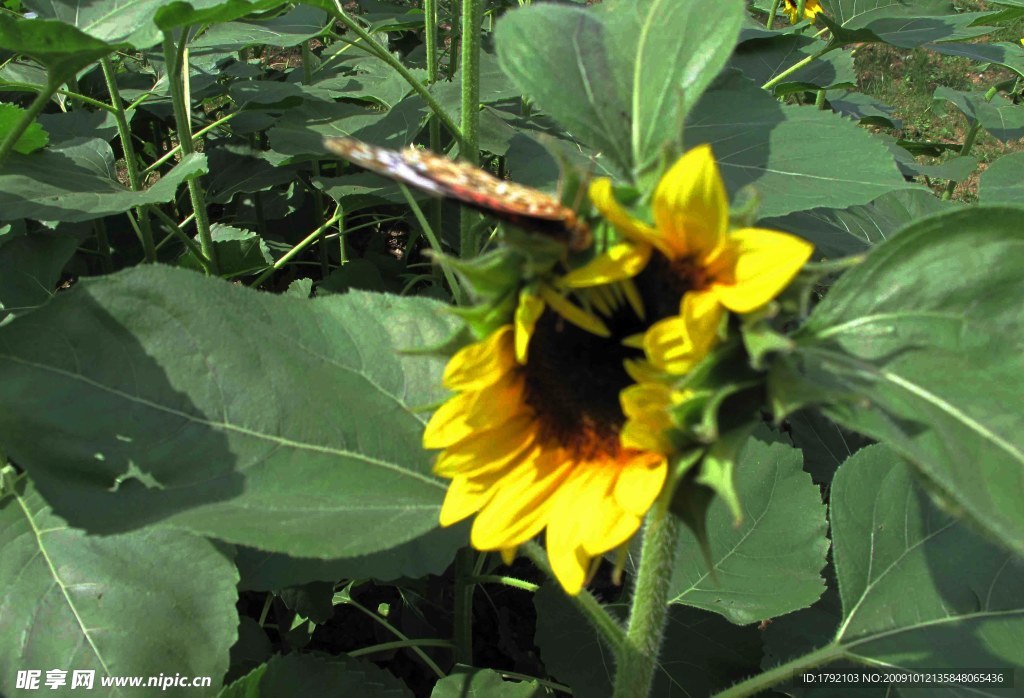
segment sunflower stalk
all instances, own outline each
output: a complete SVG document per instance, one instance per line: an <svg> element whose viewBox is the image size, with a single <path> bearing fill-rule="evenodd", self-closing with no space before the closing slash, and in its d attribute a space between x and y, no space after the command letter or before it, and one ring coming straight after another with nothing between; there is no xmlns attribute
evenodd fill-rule
<svg viewBox="0 0 1024 698"><path fill-rule="evenodd" d="M632 601L629 622L624 643L617 652L618 663L613 694L613 698L647 698L650 694L656 664L663 638L668 608L668 592L675 560L679 527L677 519L662 506L657 506L650 512L643 534L641 556Z"/></svg>
<svg viewBox="0 0 1024 698"><path fill-rule="evenodd" d="M461 126L462 141L460 151L460 157L473 164L479 164L479 132L480 64L482 9L482 0L463 0L462 7L461 40ZM460 256L464 258L474 256L477 249L476 241L473 229L480 216L469 207L463 207L460 219Z"/></svg>

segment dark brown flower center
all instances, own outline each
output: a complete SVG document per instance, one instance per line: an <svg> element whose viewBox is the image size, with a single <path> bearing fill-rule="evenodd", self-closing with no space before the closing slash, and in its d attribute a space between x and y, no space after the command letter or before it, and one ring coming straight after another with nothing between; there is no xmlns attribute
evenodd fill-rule
<svg viewBox="0 0 1024 698"><path fill-rule="evenodd" d="M607 338L595 335L572 324L550 309L546 310L538 320L530 342L525 373L525 402L534 409L541 427L541 438L552 439L581 459L603 455L615 456L619 449L618 434L625 420L619 401L619 392L633 382L623 367L627 358L642 358L642 351L622 346L622 340L629 335L643 331L643 325L628 306L624 306L605 322L613 333Z"/></svg>
<svg viewBox="0 0 1024 698"><path fill-rule="evenodd" d="M709 282L706 270L692 257L688 257L672 260L655 251L645 268L635 279L635 283L641 295L647 315L648 323L652 324L667 317L678 314L680 301L686 292L703 289Z"/></svg>

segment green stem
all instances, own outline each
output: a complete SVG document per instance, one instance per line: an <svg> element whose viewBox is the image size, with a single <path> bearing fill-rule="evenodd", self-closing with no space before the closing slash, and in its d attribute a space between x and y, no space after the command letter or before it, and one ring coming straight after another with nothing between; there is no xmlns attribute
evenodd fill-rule
<svg viewBox="0 0 1024 698"><path fill-rule="evenodd" d="M170 32L163 32L163 50L168 72L169 86L179 144L183 156L191 155L194 151L189 116L190 105L185 101L184 80L188 70L184 65L183 54L188 35L188 26L181 29L181 47L176 47ZM209 263L209 267L214 275L219 274L216 252L212 237L204 193L196 176L189 177L187 184L195 218L195 223L203 255Z"/></svg>
<svg viewBox="0 0 1024 698"><path fill-rule="evenodd" d="M99 218L93 222L93 226L96 237L97 245L97 250L100 256L102 270L106 273L111 273L114 268L109 241L107 234L105 223L103 218Z"/></svg>
<svg viewBox="0 0 1024 698"><path fill-rule="evenodd" d="M649 696L663 637L668 608L668 596L676 552L679 524L677 518L661 506L656 506L648 515L644 531L641 553L625 642L618 653L618 663L613 694L614 698L645 698Z"/></svg>
<svg viewBox="0 0 1024 698"><path fill-rule="evenodd" d="M531 592L535 592L539 590L540 586L534 583L508 576L498 575L481 575L473 577L473 582L481 584L492 583L499 584Z"/></svg>
<svg viewBox="0 0 1024 698"><path fill-rule="evenodd" d="M424 0L426 57L427 67L427 83L433 85L438 79L437 16L437 0ZM429 120L429 146L431 151L435 153L442 153L441 134L441 124L438 118L432 116ZM430 215L431 227L435 230L440 230L442 225L442 199L435 199L430 202Z"/></svg>
<svg viewBox="0 0 1024 698"><path fill-rule="evenodd" d="M827 53L837 47L827 46L817 52L804 58L780 73L762 85L762 89L770 90L786 78Z"/></svg>
<svg viewBox="0 0 1024 698"><path fill-rule="evenodd" d="M461 99L460 106L461 126L463 139L460 148L460 157L472 164L479 164L479 138L480 62L479 58L481 43L482 0L462 0L460 87ZM479 214L474 210L464 206L460 213L460 241L459 254L463 259L476 255L477 247L473 232L475 226L479 219Z"/></svg>
<svg viewBox="0 0 1024 698"><path fill-rule="evenodd" d="M209 261L205 259L199 246L184 232L179 224L172 219L158 207L154 206L149 210L167 225L173 236L177 237L190 251L208 274L213 274L209 266ZM163 240L157 247L159 249L163 244Z"/></svg>
<svg viewBox="0 0 1024 698"><path fill-rule="evenodd" d="M768 18L766 24L766 28L771 29L773 26L777 13L779 7L782 1L783 0L774 0L769 12Z"/></svg>
<svg viewBox="0 0 1024 698"><path fill-rule="evenodd" d="M576 607L598 632L603 639L613 651L618 652L620 647L626 642L626 633L618 622L608 613L597 599L587 590L583 589L577 595L569 597ZM531 560L540 569L551 579L555 578L544 550L537 542L531 541L523 545L523 551Z"/></svg>
<svg viewBox="0 0 1024 698"><path fill-rule="evenodd" d="M213 129L218 127L237 116L240 112L234 112L223 117L207 125L207 126L192 134L192 143ZM141 175L147 175L158 168L173 157L182 149L179 141L179 145L175 146L157 160L143 170Z"/></svg>
<svg viewBox="0 0 1024 698"><path fill-rule="evenodd" d="M335 223L341 219L342 214L339 208L332 217L326 221L264 271L249 285L253 287L257 287L265 281L275 271L281 268L302 251L317 240L323 233Z"/></svg>
<svg viewBox="0 0 1024 698"><path fill-rule="evenodd" d="M473 577L474 554L472 548L464 547L457 554L455 562L454 589L454 613L453 626L454 658L456 663L472 665L473 650L472 639L472 617L473 595L476 587Z"/></svg>
<svg viewBox="0 0 1024 698"><path fill-rule="evenodd" d="M112 62L108 56L101 58L101 67L110 97L120 142L121 142L130 189L135 192L143 191L142 178L139 171L137 158L127 117L116 81L116 73ZM138 222L141 241L142 241L146 263L155 263L157 259L152 229L149 214L146 207L139 206L134 208Z"/></svg>
<svg viewBox="0 0 1024 698"><path fill-rule="evenodd" d="M426 86L422 83L394 56L379 44L352 18L344 10L340 0L334 0L334 17L341 22L361 40L364 49L386 63L398 73L428 105L433 113L441 120L444 125L461 144L462 135L458 126L437 100L431 95Z"/></svg>
<svg viewBox="0 0 1024 698"><path fill-rule="evenodd" d="M46 84L33 101L17 123L0 145L0 167L13 150L15 145L19 139L43 110L59 88L61 82L48 72Z"/></svg>
<svg viewBox="0 0 1024 698"><path fill-rule="evenodd" d="M303 76L303 83L308 86L312 81L312 65L313 55L309 47L309 40L301 43L301 49ZM315 220L320 221L324 220L324 213L326 209L324 195L320 189L314 187L312 194ZM321 275L325 278L330 273L328 248L325 239L318 247L319 259L321 267ZM320 160L314 159L312 163L313 177L321 177Z"/></svg>
<svg viewBox="0 0 1024 698"><path fill-rule="evenodd" d="M967 156L972 149L981 126L980 120L976 119L971 125L959 153L960 156ZM942 196L942 200L950 200L958 182L954 180L950 180L947 184ZM984 97L986 102L991 102L998 92L998 87L992 87L986 93Z"/></svg>
<svg viewBox="0 0 1024 698"><path fill-rule="evenodd" d="M441 254L443 250L438 238L411 193L405 185L400 183L400 189L413 212L425 235L432 249ZM464 305L467 299L458 279L448 266L442 264L442 270L450 288L457 305Z"/></svg>
<svg viewBox="0 0 1024 698"><path fill-rule="evenodd" d="M757 695L775 685L792 678L802 671L829 663L842 657L843 653L838 645L832 644L786 663L781 664L714 695L714 698L743 698Z"/></svg>
<svg viewBox="0 0 1024 698"><path fill-rule="evenodd" d="M403 641L407 643L411 642L409 638L383 618L378 614L371 611L361 604L353 599L349 593L343 597L342 602L353 606L378 623ZM444 679L446 675L437 664L416 645L406 645L411 650L418 655L423 662L437 675L439 679ZM336 593L335 597L337 600L338 596Z"/></svg>
<svg viewBox="0 0 1024 698"><path fill-rule="evenodd" d="M373 653L395 649L401 649L417 647L433 647L452 648L452 643L446 640L434 639L408 639L382 643L350 651L346 653L349 656L355 658Z"/></svg>

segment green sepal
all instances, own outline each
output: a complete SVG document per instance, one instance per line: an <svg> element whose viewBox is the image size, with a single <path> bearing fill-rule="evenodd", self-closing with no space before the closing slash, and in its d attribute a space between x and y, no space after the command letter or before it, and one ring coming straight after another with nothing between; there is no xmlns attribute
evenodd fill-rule
<svg viewBox="0 0 1024 698"><path fill-rule="evenodd" d="M762 199L760 192L755 186L747 185L738 190L732 199L730 210L730 227L735 229L753 227L758 220Z"/></svg>
<svg viewBox="0 0 1024 698"><path fill-rule="evenodd" d="M784 334L776 329L773 322L778 316L779 304L772 302L759 311L743 317L740 327L740 335L749 358L750 365L754 370L763 371L768 367L767 357L773 354L786 353L792 350L795 345L794 341Z"/></svg>
<svg viewBox="0 0 1024 698"><path fill-rule="evenodd" d="M505 247L501 247L470 259L461 259L439 253L434 253L434 259L441 265L454 271L466 284L477 299L485 299L503 295L516 286L521 278L524 261L523 255L516 250Z"/></svg>
<svg viewBox="0 0 1024 698"><path fill-rule="evenodd" d="M471 306L452 308L452 312L464 320L470 328L475 337L480 338L488 336L497 329L512 322L518 300L518 291L513 287L503 296Z"/></svg>

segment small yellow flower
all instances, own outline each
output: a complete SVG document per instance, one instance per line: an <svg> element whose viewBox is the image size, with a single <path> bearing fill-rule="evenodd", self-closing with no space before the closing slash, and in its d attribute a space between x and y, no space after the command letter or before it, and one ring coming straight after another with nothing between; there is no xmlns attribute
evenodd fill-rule
<svg viewBox="0 0 1024 698"><path fill-rule="evenodd" d="M804 7L803 19L807 19L814 23L817 15L824 10L820 5L819 0L806 0ZM799 19L798 15L799 9L797 0L784 0L785 11L789 16L791 24L795 24Z"/></svg>
<svg viewBox="0 0 1024 698"><path fill-rule="evenodd" d="M646 309L653 324L642 337L646 357L656 371L680 375L686 373L711 350L718 338L719 329L727 311L745 315L765 305L786 287L810 257L814 246L797 237L777 231L758 228L743 228L730 232L728 203L725 188L709 145L697 146L678 160L661 179L652 198L653 225L634 218L615 200L610 179L604 178L593 181L589 192L596 209L622 234L624 241L562 279L563 287L582 288L634 278L646 301L654 295L646 290L653 285L661 296L660 307Z"/></svg>
<svg viewBox="0 0 1024 698"><path fill-rule="evenodd" d="M449 360L442 383L456 393L431 417L424 434L425 448L441 449L434 472L452 480L439 517L446 527L475 514L470 543L479 550L498 551L510 562L517 547L546 529L546 547L553 572L568 593L577 594L588 576L593 559L626 543L634 534L664 485L668 465L664 453L645 446L658 444L654 436L644 441L641 427L635 427L637 446L623 446L619 435L626 418L619 401L620 391L632 382L624 364L641 353L621 343L624 336L636 334L643 326L621 285L577 291L585 310L547 286L521 296L514 322L504 325L482 340L464 347Z"/></svg>

